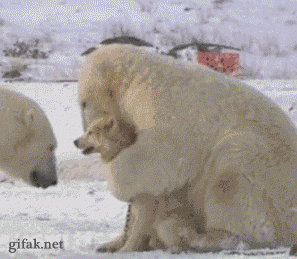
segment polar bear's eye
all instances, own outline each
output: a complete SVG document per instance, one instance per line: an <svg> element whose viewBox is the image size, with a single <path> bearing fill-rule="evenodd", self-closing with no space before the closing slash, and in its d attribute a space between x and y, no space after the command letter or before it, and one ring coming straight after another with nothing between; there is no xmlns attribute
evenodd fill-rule
<svg viewBox="0 0 297 259"><path fill-rule="evenodd" d="M54 151L55 147L54 145L50 145L49 148L50 151Z"/></svg>
<svg viewBox="0 0 297 259"><path fill-rule="evenodd" d="M90 135L94 132L90 131L89 130L88 135Z"/></svg>
<svg viewBox="0 0 297 259"><path fill-rule="evenodd" d="M86 106L86 102L84 100L81 105L82 105L83 108L87 107Z"/></svg>

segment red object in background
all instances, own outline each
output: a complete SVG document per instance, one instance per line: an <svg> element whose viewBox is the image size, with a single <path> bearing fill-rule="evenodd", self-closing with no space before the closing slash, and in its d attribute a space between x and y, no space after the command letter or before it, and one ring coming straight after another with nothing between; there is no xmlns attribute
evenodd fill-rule
<svg viewBox="0 0 297 259"><path fill-rule="evenodd" d="M198 59L198 63L205 65L217 71L224 73L230 74L234 76L236 76L240 74L240 58L238 53L230 52L214 52L198 51L197 57Z"/></svg>

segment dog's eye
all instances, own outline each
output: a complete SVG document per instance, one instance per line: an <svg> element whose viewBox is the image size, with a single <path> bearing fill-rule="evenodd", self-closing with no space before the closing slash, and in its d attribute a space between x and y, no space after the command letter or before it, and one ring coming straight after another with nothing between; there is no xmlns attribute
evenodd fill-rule
<svg viewBox="0 0 297 259"><path fill-rule="evenodd" d="M88 134L89 135L93 134L93 132L91 131L89 131Z"/></svg>

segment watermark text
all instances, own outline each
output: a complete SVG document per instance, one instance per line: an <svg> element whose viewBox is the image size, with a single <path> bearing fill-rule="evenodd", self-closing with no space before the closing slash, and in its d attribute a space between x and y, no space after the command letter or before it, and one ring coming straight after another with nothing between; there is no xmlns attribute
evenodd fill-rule
<svg viewBox="0 0 297 259"><path fill-rule="evenodd" d="M14 242L9 242L9 251L10 253L14 253L18 250L16 249L63 249L63 241L55 242L45 242L47 241L42 242L38 242L36 238L33 239L33 241L29 241L29 240L25 238L21 240L19 238L18 240Z"/></svg>

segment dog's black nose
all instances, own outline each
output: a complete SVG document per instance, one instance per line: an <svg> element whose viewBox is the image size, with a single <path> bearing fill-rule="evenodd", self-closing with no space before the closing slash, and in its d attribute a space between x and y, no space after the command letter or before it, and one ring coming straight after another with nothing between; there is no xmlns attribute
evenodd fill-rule
<svg viewBox="0 0 297 259"><path fill-rule="evenodd" d="M76 147L78 147L78 139L73 142Z"/></svg>

